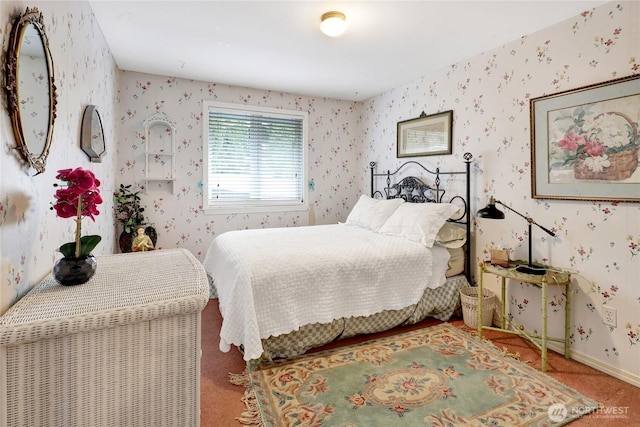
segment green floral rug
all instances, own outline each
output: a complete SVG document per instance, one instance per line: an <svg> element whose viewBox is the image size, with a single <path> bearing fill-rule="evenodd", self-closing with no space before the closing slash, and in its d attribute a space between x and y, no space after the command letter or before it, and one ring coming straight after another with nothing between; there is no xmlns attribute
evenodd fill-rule
<svg viewBox="0 0 640 427"><path fill-rule="evenodd" d="M231 382L246 385L245 402L248 409L238 420L244 424L270 427L275 426L452 426L461 425L484 426L560 426L596 409L598 404L552 378L506 355L487 341L482 341L458 328L446 323L440 325L301 357L249 366L248 376L235 376Z"/></svg>

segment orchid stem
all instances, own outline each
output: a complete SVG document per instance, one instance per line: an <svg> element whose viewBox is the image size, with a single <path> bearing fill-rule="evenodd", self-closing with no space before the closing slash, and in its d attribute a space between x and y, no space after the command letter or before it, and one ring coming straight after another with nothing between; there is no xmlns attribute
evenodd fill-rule
<svg viewBox="0 0 640 427"><path fill-rule="evenodd" d="M75 258L80 258L80 238L81 234L82 206L82 195L80 195L78 200L77 213L76 223L75 246Z"/></svg>

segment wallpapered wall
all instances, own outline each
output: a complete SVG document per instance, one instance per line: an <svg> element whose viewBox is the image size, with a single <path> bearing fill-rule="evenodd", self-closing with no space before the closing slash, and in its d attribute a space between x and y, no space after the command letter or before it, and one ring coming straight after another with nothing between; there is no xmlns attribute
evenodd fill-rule
<svg viewBox="0 0 640 427"><path fill-rule="evenodd" d="M102 212L111 212L110 194L119 183L140 184L143 176L142 121L156 111L164 111L177 123L178 163L176 194L156 190L144 195L148 216L159 231L159 247L186 247L201 259L214 236L231 229L329 223L344 220L360 193L368 191L368 161L378 161L380 171L399 165L395 155L395 122L452 108L454 112L454 154L419 159L445 170L462 169L462 152L471 151L476 160L473 166L472 209L482 208L492 193L559 233L554 239L533 231L534 257L575 271L571 324L572 348L576 355L613 373L638 376L640 352L640 293L636 278L640 276L640 205L568 201L535 201L530 198L529 123L528 103L531 98L639 72L640 5L632 2L610 3L565 22L399 87L360 104L118 71L86 2L1 2L1 34L5 51L12 16L27 6L37 6L43 11L56 69L58 113L50 158L45 174L32 178L17 160L6 105L2 100L2 145L0 195L0 232L2 260L0 288L0 313L46 275L56 257L54 248L73 237L72 221L59 219L49 210L56 169L79 166L91 168L102 181L105 200ZM208 216L201 213L202 117L201 101L205 99L310 111L310 213L243 214ZM485 259L488 249L502 243L512 250L512 257L526 257L526 223L509 212L505 221L475 220L475 260ZM80 123L85 105L98 105L107 139L107 153L102 163L92 165L79 147ZM507 301L516 320L537 328L540 309L539 291L514 282ZM101 214L95 223L85 220L85 231L103 235L97 254L115 251L113 217ZM562 294L551 295L551 331L557 334L562 330ZM618 327L611 329L601 323L599 314L604 303L618 308ZM456 191L461 190L460 179L451 179Z"/></svg>
<svg viewBox="0 0 640 427"><path fill-rule="evenodd" d="M0 36L4 55L8 49L10 31L14 17L23 14L27 7L36 7L42 12L54 65L54 73L58 96L57 111L51 149L45 172L34 177L34 171L22 165L17 151L6 103L6 97L2 94L0 128L2 152L0 159L0 238L1 254L0 277L0 314L50 272L54 261L61 255L54 250L64 243L74 240L75 222L70 219L59 219L50 209L53 199L56 170L74 167L90 168L102 182L101 188L105 201L95 222L85 218L82 225L84 234L100 234L104 239L94 251L96 255L114 252L114 231L111 197L115 175L115 109L114 96L117 86L117 75L114 61L88 4L81 2L28 2L3 0L0 4ZM91 163L80 147L80 129L84 108L89 104L97 105L102 119L106 140L110 143L101 163Z"/></svg>
<svg viewBox="0 0 640 427"><path fill-rule="evenodd" d="M454 155L432 158L444 169L453 169L462 164L461 154L469 150L475 157L472 194L474 211L485 206L490 195L494 195L519 211L530 215L540 223L556 232L558 237L552 238L534 226L532 234L534 259L570 269L574 272L571 324L571 346L575 354L595 365L601 364L636 376L635 383L640 384L640 287L640 205L631 203L537 200L531 198L529 99L640 73L640 4L636 2L613 2L542 31L467 60L366 101L363 115L364 159L376 154L383 165L395 165L395 126L397 121L415 117L423 110L429 114L450 109L454 111ZM527 222L504 208L506 220L475 220L475 260L487 259L489 248L503 245L511 250L511 259L527 259ZM532 286L511 282L507 298L510 312L517 321L540 331L540 290ZM550 331L556 336L563 336L564 300L560 291L549 295ZM618 310L618 328L610 328L601 322L601 313L604 303ZM487 275L484 282L497 292L499 288L493 276Z"/></svg>
<svg viewBox="0 0 640 427"><path fill-rule="evenodd" d="M141 195L147 220L158 230L158 248L185 247L202 261L214 236L226 231L247 228L274 227L334 223L344 220L360 193L360 176L366 172L358 168L361 151L359 113L362 104L328 99L320 99L263 90L240 88L224 85L130 72L121 72L118 99L119 113L117 123L118 145L118 184L144 186L145 151L143 120L157 112L163 112L176 123L177 163L173 195L171 186L154 183ZM205 215L202 210L203 148L202 132L203 126L203 100L244 104L309 112L309 212L283 212L217 215Z"/></svg>

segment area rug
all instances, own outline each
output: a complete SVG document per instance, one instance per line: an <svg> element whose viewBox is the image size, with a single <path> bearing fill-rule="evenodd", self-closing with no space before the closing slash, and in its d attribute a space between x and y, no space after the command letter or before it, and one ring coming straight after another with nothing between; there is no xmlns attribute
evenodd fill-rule
<svg viewBox="0 0 640 427"><path fill-rule="evenodd" d="M244 424L269 427L278 426L453 426L460 425L483 426L560 426L596 409L597 403L545 374L510 357L487 341L480 341L476 337L445 322L436 326L286 360L248 365L248 376L233 377L232 382L243 383L247 388L244 399L248 409L238 420Z"/></svg>

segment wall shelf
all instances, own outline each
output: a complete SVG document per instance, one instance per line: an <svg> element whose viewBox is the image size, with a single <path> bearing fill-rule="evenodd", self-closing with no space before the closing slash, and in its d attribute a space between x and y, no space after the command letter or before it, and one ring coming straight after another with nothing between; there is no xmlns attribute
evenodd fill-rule
<svg viewBox="0 0 640 427"><path fill-rule="evenodd" d="M175 122L162 112L158 112L144 120L143 124L145 131L145 192L148 192L150 184L156 184L160 185L165 184L170 185L172 193L175 193L176 167L175 163L176 147L175 137L176 131L176 127Z"/></svg>

